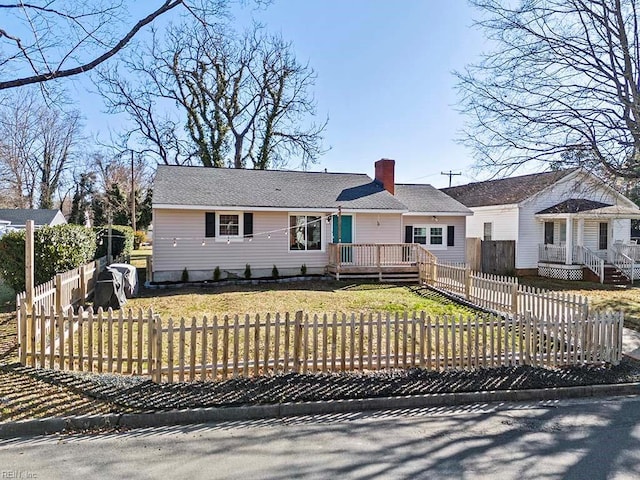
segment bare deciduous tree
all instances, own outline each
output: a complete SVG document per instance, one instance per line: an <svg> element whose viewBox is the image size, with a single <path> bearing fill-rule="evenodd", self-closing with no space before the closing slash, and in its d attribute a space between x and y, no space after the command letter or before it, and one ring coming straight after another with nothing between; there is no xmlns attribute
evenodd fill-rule
<svg viewBox="0 0 640 480"><path fill-rule="evenodd" d="M4 101L0 113L0 188L10 192L11 203L16 207L29 208L52 208L55 195L66 181L65 174L74 160L74 148L80 137L82 128L78 111L66 113L60 110L48 107L31 92L17 94Z"/></svg>
<svg viewBox="0 0 640 480"><path fill-rule="evenodd" d="M127 2L120 0L53 0L24 2L16 0L0 3L1 18L0 23L0 90L48 81L80 74L93 69L120 52L142 29L167 12L179 10L192 17L192 21L200 21L208 16L221 14L230 0L165 0L152 2L156 5L146 16L132 21L128 14Z"/></svg>
<svg viewBox="0 0 640 480"><path fill-rule="evenodd" d="M170 31L166 45L153 41L148 54L131 57L125 62L128 70L142 75L136 81L126 82L117 71L103 73L100 86L112 112L127 112L135 125L133 133L137 133L164 163L181 163L196 158L203 166L264 169L285 164L291 158L296 157L304 167L321 153L321 134L326 124L316 125L308 120L315 114L315 103L310 92L316 76L311 68L296 61L290 45L277 36L268 36L259 26L238 37L216 24L180 25ZM158 106L168 101L179 106L179 117L170 118ZM178 125L185 125L189 143L185 144L177 129Z"/></svg>
<svg viewBox="0 0 640 480"><path fill-rule="evenodd" d="M512 2L493 0L471 0L481 15L478 25L487 34L492 50L478 63L457 74L462 110L469 116L463 142L473 147L478 165L498 171L511 171L528 161L577 163L605 174L629 179L640 178L640 33L637 0L535 0Z"/></svg>

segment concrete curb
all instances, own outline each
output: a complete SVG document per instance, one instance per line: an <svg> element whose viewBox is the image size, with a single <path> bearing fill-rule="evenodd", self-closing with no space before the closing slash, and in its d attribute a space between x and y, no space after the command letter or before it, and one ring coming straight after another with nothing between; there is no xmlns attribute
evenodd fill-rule
<svg viewBox="0 0 640 480"><path fill-rule="evenodd" d="M216 407L141 413L95 415L68 417L61 417L0 423L0 438L5 439L17 437L42 435L56 433L120 427L133 428L153 427L227 421L266 419L295 416L382 410L450 406L479 403L554 400L588 397L640 395L640 381L636 383L520 390L505 390L408 396L329 401L231 407Z"/></svg>

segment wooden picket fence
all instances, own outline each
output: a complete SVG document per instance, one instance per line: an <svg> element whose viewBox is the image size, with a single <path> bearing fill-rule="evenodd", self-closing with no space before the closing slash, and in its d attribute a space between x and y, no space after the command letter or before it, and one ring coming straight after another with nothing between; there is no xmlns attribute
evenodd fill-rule
<svg viewBox="0 0 640 480"><path fill-rule="evenodd" d="M213 380L291 372L306 373L417 367L435 370L460 369L514 365L554 366L593 363L618 364L621 357L622 313L605 313L586 318L535 317L528 314L507 317L488 314L465 317L428 317L422 312L398 314L311 314L302 312L260 315L240 315L164 322L150 311L127 312L70 310L57 315L54 309L29 315L23 305L19 355L22 364L43 368L145 375L158 382Z"/></svg>
<svg viewBox="0 0 640 480"><path fill-rule="evenodd" d="M529 314L541 318L555 318L559 317L576 318L587 318L589 314L589 303L586 297L573 295L520 285L516 277L491 275L473 271L467 265L441 263L431 257L419 268L421 281L440 290L463 299L484 309L503 315L512 315Z"/></svg>

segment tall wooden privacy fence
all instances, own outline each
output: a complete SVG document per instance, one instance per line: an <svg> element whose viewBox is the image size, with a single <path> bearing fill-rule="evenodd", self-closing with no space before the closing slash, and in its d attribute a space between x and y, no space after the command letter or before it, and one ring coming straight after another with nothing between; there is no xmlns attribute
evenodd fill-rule
<svg viewBox="0 0 640 480"><path fill-rule="evenodd" d="M151 312L77 311L58 314L52 309L32 315L23 310L20 344L20 359L23 364L38 367L97 372L132 373L149 376L156 381L210 380L291 372L326 372L416 367L438 370L452 368L462 369L511 365L557 366L590 363L618 363L621 356L622 314L612 313L597 315L590 318L541 318L529 315L502 317L486 314L469 317L429 317L422 313L392 315L388 313L315 315L301 312L280 314L229 316L165 322Z"/></svg>
<svg viewBox="0 0 640 480"><path fill-rule="evenodd" d="M428 258L424 263L419 264L420 280L436 288L455 295L485 309L504 315L518 315L529 314L541 318L553 318L562 317L578 319L582 318L586 319L589 314L589 306L587 297L571 295L520 285L516 277L492 275L473 271L466 265L440 263L432 258Z"/></svg>

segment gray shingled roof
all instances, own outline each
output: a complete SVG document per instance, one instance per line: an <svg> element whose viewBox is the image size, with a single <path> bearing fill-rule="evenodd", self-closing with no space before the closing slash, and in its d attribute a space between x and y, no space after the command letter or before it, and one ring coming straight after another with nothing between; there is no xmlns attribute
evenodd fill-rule
<svg viewBox="0 0 640 480"><path fill-rule="evenodd" d="M474 207L520 203L528 198L577 170L573 168L564 170L534 174L482 182L471 183L466 185L440 189L446 194L452 197L467 207Z"/></svg>
<svg viewBox="0 0 640 480"><path fill-rule="evenodd" d="M334 209L340 206L347 209L398 210L406 210L406 206L385 190L380 184L364 174L263 170L251 170L160 165L157 170L153 193L153 203L155 207L162 205L179 205L217 207L329 208Z"/></svg>
<svg viewBox="0 0 640 480"><path fill-rule="evenodd" d="M25 225L27 220L34 220L35 226L49 225L58 213L60 211L56 209L0 209L0 220L10 221L12 225L21 226Z"/></svg>
<svg viewBox="0 0 640 480"><path fill-rule="evenodd" d="M446 213L470 215L473 213L469 209L459 202L439 190L428 184L395 184L395 197L408 207L409 212L442 213Z"/></svg>
<svg viewBox="0 0 640 480"><path fill-rule="evenodd" d="M540 211L535 214L545 214L575 213L576 213L598 209L611 206L612 205L596 201L584 199L568 199L553 206Z"/></svg>

